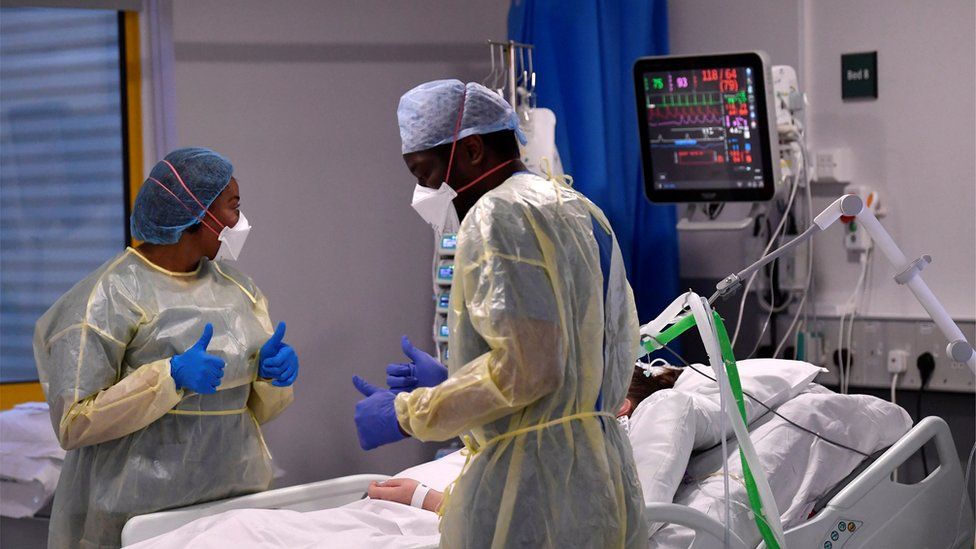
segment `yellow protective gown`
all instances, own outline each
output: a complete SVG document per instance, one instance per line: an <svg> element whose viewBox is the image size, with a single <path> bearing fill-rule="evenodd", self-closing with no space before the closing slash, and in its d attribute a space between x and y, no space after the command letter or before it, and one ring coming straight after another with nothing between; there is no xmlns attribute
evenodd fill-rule
<svg viewBox="0 0 976 549"><path fill-rule="evenodd" d="M272 480L271 460L258 425L276 417L294 399L291 387L279 388L256 378L258 350L273 333L265 298L248 278L220 262L203 261L194 273L173 273L155 266L131 247L64 294L37 322L33 347L42 386L50 407L53 426L67 452L53 506L48 547L119 547L122 526L133 515L264 490ZM195 344L207 323L213 323L214 335L207 351L227 361L218 392L209 396L176 389L168 359Z"/></svg>
<svg viewBox="0 0 976 549"><path fill-rule="evenodd" d="M594 220L609 233L607 218L592 202L568 187L521 172L481 198L465 218L459 230L450 312L450 376L442 385L399 394L395 402L399 425L420 440L443 440L463 434L473 455L444 504L441 545L445 547L644 547L647 542L641 491L628 440L613 416L626 394L638 348L639 328L632 294L614 238L605 298Z"/></svg>

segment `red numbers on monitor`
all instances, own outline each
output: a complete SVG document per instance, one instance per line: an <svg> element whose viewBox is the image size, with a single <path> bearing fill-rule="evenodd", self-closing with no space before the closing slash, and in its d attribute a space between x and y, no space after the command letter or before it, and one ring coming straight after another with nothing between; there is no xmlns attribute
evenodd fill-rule
<svg viewBox="0 0 976 549"><path fill-rule="evenodd" d="M735 69L726 68L715 72L720 72L720 80L719 87L721 92L735 92L739 91L738 71Z"/></svg>

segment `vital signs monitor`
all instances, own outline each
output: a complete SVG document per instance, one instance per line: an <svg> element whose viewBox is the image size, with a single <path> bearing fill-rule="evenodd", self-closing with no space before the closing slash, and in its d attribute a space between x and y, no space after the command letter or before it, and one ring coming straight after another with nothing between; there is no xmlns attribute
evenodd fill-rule
<svg viewBox="0 0 976 549"><path fill-rule="evenodd" d="M779 159L771 74L768 62L761 52L708 55L650 57L638 59L634 68L645 193L652 202L694 202L765 201L773 197L779 172Z"/></svg>

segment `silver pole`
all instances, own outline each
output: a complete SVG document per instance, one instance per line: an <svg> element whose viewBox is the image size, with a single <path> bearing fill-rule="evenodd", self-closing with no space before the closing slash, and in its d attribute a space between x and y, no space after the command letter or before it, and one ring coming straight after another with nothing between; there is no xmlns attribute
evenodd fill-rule
<svg viewBox="0 0 976 549"><path fill-rule="evenodd" d="M514 108L516 104L516 78L515 55L515 51L516 45L514 41L509 41L507 46L508 62L509 76L508 74L509 101Z"/></svg>

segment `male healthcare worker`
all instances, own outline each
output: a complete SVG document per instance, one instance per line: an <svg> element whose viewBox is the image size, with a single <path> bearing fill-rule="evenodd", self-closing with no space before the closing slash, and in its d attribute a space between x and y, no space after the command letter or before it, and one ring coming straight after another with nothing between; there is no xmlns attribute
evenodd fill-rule
<svg viewBox="0 0 976 549"><path fill-rule="evenodd" d="M223 261L237 259L250 227L239 208L240 192L230 161L208 149L182 149L172 152L154 167L137 196L131 219L132 237L144 242L109 261L61 297L37 322L33 349L55 431L67 454L55 496L50 525L49 548L119 548L122 527L131 516L267 489L272 479L271 459L258 426L278 416L293 400L292 387L299 369L295 351L283 341L284 323L273 333L266 300L251 280Z"/></svg>
<svg viewBox="0 0 976 549"><path fill-rule="evenodd" d="M638 347L638 325L635 308L616 241L603 212L581 194L560 183L528 173L520 161L516 136L522 138L515 112L500 96L478 84L446 80L423 84L402 96L398 111L404 161L417 181L413 207L438 230L450 231L460 218L450 309L449 376L437 362L411 348L412 364L388 367L388 382L397 392L377 389L357 377L353 382L367 397L356 405L355 419L362 448L369 449L410 436L423 440L446 440L462 434L472 456L443 505L442 542L443 547L634 547L647 545L641 491L628 441L614 417L627 392Z"/></svg>

